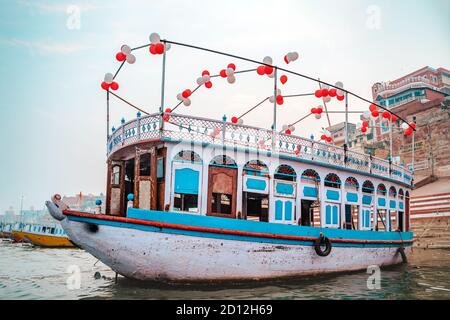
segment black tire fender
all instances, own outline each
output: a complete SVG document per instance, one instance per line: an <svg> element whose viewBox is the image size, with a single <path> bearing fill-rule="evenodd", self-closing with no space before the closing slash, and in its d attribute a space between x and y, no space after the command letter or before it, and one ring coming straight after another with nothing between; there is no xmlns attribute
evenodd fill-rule
<svg viewBox="0 0 450 320"><path fill-rule="evenodd" d="M331 241L321 233L319 237L315 240L314 246L315 252L316 250L317 255L324 257L329 255L331 253L332 247ZM325 245L325 250L322 250L322 246Z"/></svg>

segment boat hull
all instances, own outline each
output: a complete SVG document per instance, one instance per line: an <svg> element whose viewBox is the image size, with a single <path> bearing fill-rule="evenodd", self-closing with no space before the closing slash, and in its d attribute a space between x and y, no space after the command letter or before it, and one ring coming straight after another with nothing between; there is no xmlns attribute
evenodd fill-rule
<svg viewBox="0 0 450 320"><path fill-rule="evenodd" d="M107 265L116 272L126 277L141 280L159 280L173 282L238 281L273 279L339 272L363 270L372 265L376 265L380 267L402 263L403 259L398 249L405 243L367 243L363 240L343 242L336 238L330 254L325 257L317 255L314 248L314 242L308 238L307 234L303 237L286 235L275 236L267 233L268 238L254 232L247 235L242 230L236 235L228 235L228 230L218 229L214 232L200 232L194 225L169 224L149 218L147 221L134 219L99 216L81 213L68 213L68 218L63 219L61 223L71 240ZM286 226L295 229L313 231L317 229L294 226ZM159 216L177 217L182 215L163 213ZM411 250L411 245L405 245L404 253L409 254ZM240 223L249 224L233 219L215 218ZM195 221L202 217L189 218Z"/></svg>
<svg viewBox="0 0 450 320"><path fill-rule="evenodd" d="M76 246L66 237L60 237L33 233L20 231L14 231L15 238L20 239L19 241L24 241L31 242L33 245L43 247L49 247L53 248L60 247L72 247Z"/></svg>

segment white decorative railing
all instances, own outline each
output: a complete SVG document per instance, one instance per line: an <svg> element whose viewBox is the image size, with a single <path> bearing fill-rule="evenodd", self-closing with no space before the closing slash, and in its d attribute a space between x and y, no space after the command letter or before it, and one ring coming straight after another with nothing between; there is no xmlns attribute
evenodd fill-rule
<svg viewBox="0 0 450 320"><path fill-rule="evenodd" d="M162 122L163 126L161 129L161 115L156 113L147 116L135 119L125 123L115 131L108 139L108 156L126 146L139 142L149 141L153 139L161 139L177 141L185 141L206 144L218 144L231 147L249 148L295 158L305 159L316 162L373 174L393 179L410 185L412 178L412 173L404 167L389 162L383 159L352 151L339 147L292 135L288 135L265 129L244 125L233 124L228 122L177 114L168 114L170 120Z"/></svg>

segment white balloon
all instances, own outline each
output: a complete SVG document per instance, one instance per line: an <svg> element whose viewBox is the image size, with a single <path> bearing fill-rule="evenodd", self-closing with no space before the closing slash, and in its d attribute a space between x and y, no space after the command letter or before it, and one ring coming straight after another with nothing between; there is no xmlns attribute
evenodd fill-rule
<svg viewBox="0 0 450 320"><path fill-rule="evenodd" d="M273 61L271 57L267 56L265 58L264 56L263 63L270 65L272 65Z"/></svg>
<svg viewBox="0 0 450 320"><path fill-rule="evenodd" d="M281 89L277 88L277 96L280 95L281 95Z"/></svg>
<svg viewBox="0 0 450 320"><path fill-rule="evenodd" d="M209 75L206 75L202 76L202 79L204 83L211 81L210 80L210 76Z"/></svg>
<svg viewBox="0 0 450 320"><path fill-rule="evenodd" d="M321 119L321 114L315 114L315 118L317 119Z"/></svg>
<svg viewBox="0 0 450 320"><path fill-rule="evenodd" d="M155 33L151 33L153 34L150 34L149 39L152 44L160 42L160 38L159 34Z"/></svg>
<svg viewBox="0 0 450 320"><path fill-rule="evenodd" d="M270 96L269 98L269 102L274 103L275 102L274 97L275 96Z"/></svg>
<svg viewBox="0 0 450 320"><path fill-rule="evenodd" d="M127 55L131 53L131 48L127 45L122 45L121 50L121 52L125 54L126 55Z"/></svg>
<svg viewBox="0 0 450 320"><path fill-rule="evenodd" d="M275 70L270 74L267 76L270 78L274 78Z"/></svg>
<svg viewBox="0 0 450 320"><path fill-rule="evenodd" d="M323 102L326 103L330 102L331 101L331 97L329 96L325 97L323 97Z"/></svg>
<svg viewBox="0 0 450 320"><path fill-rule="evenodd" d="M186 106L190 106L191 104L191 100L188 98L186 98L183 102L184 105Z"/></svg>
<svg viewBox="0 0 450 320"><path fill-rule="evenodd" d="M335 86L342 89L344 87L342 82L340 81L339 81L335 83Z"/></svg>
<svg viewBox="0 0 450 320"><path fill-rule="evenodd" d="M345 92L339 89L336 91L338 96L342 96L346 93Z"/></svg>
<svg viewBox="0 0 450 320"><path fill-rule="evenodd" d="M132 54L128 54L126 57L126 61L130 64L134 64L136 60L136 57Z"/></svg>
<svg viewBox="0 0 450 320"><path fill-rule="evenodd" d="M292 52L291 55L291 61L294 61L298 59L299 58L299 54L296 52Z"/></svg>
<svg viewBox="0 0 450 320"><path fill-rule="evenodd" d="M240 125L244 124L243 123L243 119L241 118L239 118L237 123Z"/></svg>
<svg viewBox="0 0 450 320"><path fill-rule="evenodd" d="M196 81L198 85L203 85L204 84L203 77L198 77Z"/></svg>
<svg viewBox="0 0 450 320"><path fill-rule="evenodd" d="M228 83L232 84L235 83L236 79L234 76L235 75L230 75L232 76L228 76L227 79Z"/></svg>
<svg viewBox="0 0 450 320"><path fill-rule="evenodd" d="M165 43L165 51L166 51L170 50L171 46L171 44L169 43Z"/></svg>
<svg viewBox="0 0 450 320"><path fill-rule="evenodd" d="M282 128L283 131L287 130L289 127L289 125L283 125Z"/></svg>
<svg viewBox="0 0 450 320"><path fill-rule="evenodd" d="M406 122L403 122L401 125L402 129L406 130L409 126Z"/></svg>
<svg viewBox="0 0 450 320"><path fill-rule="evenodd" d="M295 131L295 126L290 126L289 129L292 133L293 132Z"/></svg>
<svg viewBox="0 0 450 320"><path fill-rule="evenodd" d="M181 101L184 99L185 98L183 98L181 93L177 94L177 99Z"/></svg>
<svg viewBox="0 0 450 320"><path fill-rule="evenodd" d="M226 74L227 76L231 76L234 75L234 69L230 68L227 68L226 70Z"/></svg>
<svg viewBox="0 0 450 320"><path fill-rule="evenodd" d="M106 73L104 79L104 80L107 84L111 84L113 81L113 77L114 77L112 73Z"/></svg>

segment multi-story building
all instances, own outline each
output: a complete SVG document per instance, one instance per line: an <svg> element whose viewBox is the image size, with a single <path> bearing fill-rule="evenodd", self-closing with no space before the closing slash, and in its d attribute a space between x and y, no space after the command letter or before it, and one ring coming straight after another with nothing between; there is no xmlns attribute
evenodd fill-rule
<svg viewBox="0 0 450 320"><path fill-rule="evenodd" d="M331 136L333 139L335 145L342 146L345 142L345 122L342 122L327 128L325 129L329 132L330 132ZM356 125L352 123L348 123L347 126L349 141L352 140L355 134L356 130Z"/></svg>
<svg viewBox="0 0 450 320"><path fill-rule="evenodd" d="M101 193L100 195L95 195L91 194L85 195L81 192L80 193L74 196L63 196L62 201L67 204L70 208L74 210L87 211L95 211L95 206L96 208L95 201L98 199L102 201L103 206L105 202L105 195Z"/></svg>

